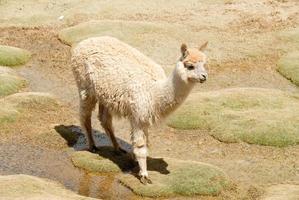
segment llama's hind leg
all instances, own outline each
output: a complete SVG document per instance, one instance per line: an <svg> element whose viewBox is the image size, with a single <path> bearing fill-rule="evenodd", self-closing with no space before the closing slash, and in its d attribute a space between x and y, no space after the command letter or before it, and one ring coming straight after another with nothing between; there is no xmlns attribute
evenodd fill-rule
<svg viewBox="0 0 299 200"><path fill-rule="evenodd" d="M121 152L126 153L126 151L120 148L120 147L114 134L114 131L112 123L112 116L108 109L104 106L100 104L99 105L99 112L98 117L101 124L105 131L109 136L114 148L117 152Z"/></svg>
<svg viewBox="0 0 299 200"><path fill-rule="evenodd" d="M90 96L84 96L84 98L81 97L80 100L80 121L83 132L85 134L87 141L87 146L86 150L92 151L96 148L94 142L92 135L91 118L93 109L94 109L96 103L96 99Z"/></svg>

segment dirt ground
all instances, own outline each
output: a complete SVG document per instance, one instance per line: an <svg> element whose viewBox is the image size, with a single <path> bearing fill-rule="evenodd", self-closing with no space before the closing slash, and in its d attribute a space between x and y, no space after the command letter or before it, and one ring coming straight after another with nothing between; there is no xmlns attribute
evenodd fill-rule
<svg viewBox="0 0 299 200"><path fill-rule="evenodd" d="M225 88L240 87L252 87L273 88L293 92L299 92L298 88L279 74L276 70L276 63L280 56L290 48L292 44L286 42L277 36L279 32L299 26L299 2L295 0L255 0L251 1L239 0L210 1L197 3L193 1L184 3L176 1L171 5L163 0L161 4L145 2L127 5L126 1L116 1L110 4L103 1L87 3L83 1L59 3L55 1L40 1L39 6L30 4L30 1L23 1L23 6L0 1L0 8L6 12L0 15L0 44L15 46L29 50L33 54L30 62L24 66L16 68L20 75L29 80L29 87L25 91L49 92L57 96L61 101L61 107L45 112L39 112L20 121L12 127L6 127L5 134L1 132L0 149L0 174L9 174L24 173L53 179L62 183L67 187L83 195L107 199L138 199L129 190L120 185L109 175L103 175L87 174L73 167L68 155L71 150L54 129L55 125L79 125L77 112L78 104L77 91L71 71L70 60L70 47L61 43L57 37L58 31L68 26L92 19L100 19L144 21L183 25L198 31L202 41L207 39L210 43L208 51L209 59L208 68L210 77L207 83L196 87L196 91L216 90ZM299 184L299 145L282 148L255 145L244 143L223 143L210 136L206 132L176 130L168 127L163 123L154 127L150 131L150 155L160 157L164 156L204 162L218 166L227 173L238 187L230 194L223 194L219 197L194 197L194 199L258 199L267 187L278 184ZM129 127L126 120L114 120L117 136L126 142L130 141ZM54 6L46 11L46 20L30 22L26 17L30 9L37 8L43 9L50 5ZM155 52L147 54L168 70L175 62L163 57L160 50L159 55ZM67 11L66 22L62 22L57 19L63 11ZM93 122L95 130L102 132L102 129L94 116ZM158 44L162 47L163 41L156 38ZM49 133L44 137L36 137L42 133ZM179 46L175 49L171 52L179 52ZM32 124L28 125L26 120L31 120ZM173 53L172 57L177 57L178 53ZM18 13L12 18L13 12ZM103 4L105 8L98 9Z"/></svg>

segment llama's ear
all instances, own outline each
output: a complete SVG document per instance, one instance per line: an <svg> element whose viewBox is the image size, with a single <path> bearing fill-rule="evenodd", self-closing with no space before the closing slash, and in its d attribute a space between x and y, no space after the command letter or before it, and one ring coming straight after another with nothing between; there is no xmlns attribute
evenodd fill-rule
<svg viewBox="0 0 299 200"><path fill-rule="evenodd" d="M202 45L199 47L200 52L201 51L205 51L206 47L207 49L208 42L209 41L206 42Z"/></svg>
<svg viewBox="0 0 299 200"><path fill-rule="evenodd" d="M187 49L187 45L183 43L181 46L181 52L184 57L184 55Z"/></svg>

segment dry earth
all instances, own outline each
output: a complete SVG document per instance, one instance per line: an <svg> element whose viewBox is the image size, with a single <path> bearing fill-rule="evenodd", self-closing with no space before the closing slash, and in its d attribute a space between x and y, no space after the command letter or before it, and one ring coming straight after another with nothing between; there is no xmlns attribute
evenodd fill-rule
<svg viewBox="0 0 299 200"><path fill-rule="evenodd" d="M69 1L40 0L37 4L34 0L18 1L0 0L0 44L13 46L29 50L32 57L30 62L21 67L16 68L18 74L28 80L28 87L22 91L48 92L58 97L62 103L58 106L45 109L39 108L33 113L29 113L15 123L6 125L0 131L0 175L22 173L51 179L60 182L70 189L82 195L106 199L140 199L118 183L112 175L98 174L89 174L74 167L70 160L70 150L65 141L53 128L58 125L78 125L77 112L77 93L70 67L70 47L58 40L59 31L67 27L91 20L117 20L124 24L138 22L133 28L133 32L138 30L140 24L153 23L153 27L132 36L124 30L121 34L125 41L133 45L162 65L169 72L179 55L179 46L183 41L194 47L207 39L210 43L207 53L209 57L209 81L195 88L197 92L240 87L255 87L277 89L298 94L299 88L276 72L276 64L281 56L290 50L298 48L291 42L286 41L278 36L280 32L299 27L299 2L295 0L241 0L139 1L131 4L124 0L109 1L85 1L81 0ZM258 199L267 191L279 184L299 185L299 145L281 148L243 143L223 143L203 131L193 130L175 130L163 124L150 129L150 156L179 158L212 164L222 169L232 179L236 186L232 191L213 197L196 196L189 199ZM117 136L123 140L129 142L129 127L125 120L115 120ZM95 118L93 122L95 130L103 131ZM114 30L108 30L104 33L108 35ZM159 32L164 23L166 28ZM186 199L181 196L174 199Z"/></svg>

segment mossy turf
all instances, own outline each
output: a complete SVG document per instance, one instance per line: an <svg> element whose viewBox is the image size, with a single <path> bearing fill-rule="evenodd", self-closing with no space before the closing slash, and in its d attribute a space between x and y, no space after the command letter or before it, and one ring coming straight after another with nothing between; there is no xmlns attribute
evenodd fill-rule
<svg viewBox="0 0 299 200"><path fill-rule="evenodd" d="M144 54L149 56L159 63L173 63L179 57L179 49L182 41L190 44L191 42L199 45L204 42L202 38L206 40L217 40L216 34L210 34L207 36L202 32L198 32L189 29L185 26L180 24L175 25L163 22L157 23L142 21L132 21L110 20L99 20L97 21L92 21L86 22L70 27L63 29L59 32L59 38L63 43L74 46L79 42L90 37L109 36L115 37L139 50Z"/></svg>
<svg viewBox="0 0 299 200"><path fill-rule="evenodd" d="M283 76L288 79L296 85L299 86L299 28L295 28L293 29L287 30L279 33L280 38L282 38L284 42L284 46L282 48L285 50L286 54L282 56L279 60L277 64L277 71Z"/></svg>
<svg viewBox="0 0 299 200"><path fill-rule="evenodd" d="M0 124L9 122L13 122L21 115L32 109L41 109L41 107L46 110L47 106L52 106L57 105L57 103L56 99L52 96L46 93L28 92L24 92L26 93L18 93L7 96L1 99L0 100Z"/></svg>
<svg viewBox="0 0 299 200"><path fill-rule="evenodd" d="M142 196L151 197L163 197L181 195L185 196L200 195L216 195L231 185L231 183L228 178L220 169L208 164L190 161L185 161L168 158L154 158L148 157L148 163L147 161L149 175L154 184L144 185L140 183L139 179L132 174L125 174L123 173L118 176L121 183L132 190L135 193ZM99 173L108 172L117 173L130 170L136 171L136 163L134 164L129 154L117 154L114 152L112 147L100 147L96 154L85 151L74 152L71 156L72 162L77 167L92 172Z"/></svg>
<svg viewBox="0 0 299 200"><path fill-rule="evenodd" d="M165 1L160 1L156 0L152 1L142 0L133 3L134 5L128 3L124 0L119 0L111 1L108 5L106 1L92 0L84 1L86 0L58 1L55 3L43 0L36 3L36 0L27 0L22 2L22 9L17 9L20 5L20 1L14 1L2 0L0 10L0 26L15 26L28 27L47 26L61 24L72 24L78 22L78 19L100 18L111 19L129 18L136 19L136 17L143 18L143 15L147 16L151 15L154 17L165 15L165 9L170 10L178 15L187 10L206 4L218 3L223 4L223 2L227 2L227 0L189 0L188 3L179 0ZM65 16L62 18L59 16Z"/></svg>
<svg viewBox="0 0 299 200"><path fill-rule="evenodd" d="M279 90L255 88L236 88L217 91L199 93L191 96L168 120L168 125L174 128L181 129L198 129L207 130L213 136L223 142L234 142L243 141L249 143L282 147L290 145L294 145L299 143L299 113L295 111L299 108L299 96L294 94L287 93Z"/></svg>
<svg viewBox="0 0 299 200"><path fill-rule="evenodd" d="M181 25L176 25L176 27L166 23L155 23L140 21L130 21L108 20L101 20L99 21L91 21L79 24L75 26L64 29L60 31L59 36L60 40L65 43L69 45L75 46L79 42L90 37L109 36L115 37L124 42L136 48L157 61L164 62L171 62L177 59L178 54L177 54L180 44L180 38L185 38L188 33L189 38L194 38L195 33L190 31L186 34L183 30L183 33L177 31L176 29L185 30L184 27L177 28ZM158 37L160 41L164 41L163 44L156 41Z"/></svg>
<svg viewBox="0 0 299 200"><path fill-rule="evenodd" d="M51 105L56 105L57 103L57 101L53 95L47 93L33 92L25 92L23 93L18 93L5 97L4 100L10 104L15 106L16 108L20 109L28 107L28 108L33 107L36 105L44 105L42 106Z"/></svg>
<svg viewBox="0 0 299 200"><path fill-rule="evenodd" d="M43 179L37 177L26 175L16 175L0 176L0 199L11 200L21 200L19 199L26 200L46 199L69 200L95 200L95 199L87 197L80 196L71 191L65 189L62 185L49 180Z"/></svg>
<svg viewBox="0 0 299 200"><path fill-rule="evenodd" d="M128 153L127 155L118 154L112 150L114 149L110 147L102 147L98 149L98 154L94 154L87 151L79 151L72 154L71 158L74 165L79 168L86 170L90 172L102 173L103 172L120 172L123 170L128 169L133 166L132 165L132 161Z"/></svg>
<svg viewBox="0 0 299 200"><path fill-rule="evenodd" d="M164 162L167 163L167 173L161 173L159 167L155 161L151 162L150 160L148 161L149 175L153 183L151 184L144 185L134 176L130 174L124 174L120 176L120 182L124 185L129 188L135 193L142 196L149 197L164 197L180 195L184 196L201 195L217 195L224 190L230 186L230 182L227 177L222 171L215 167L204 163L189 161L184 161L175 159L167 158L163 158ZM156 168L155 172L150 170Z"/></svg>
<svg viewBox="0 0 299 200"><path fill-rule="evenodd" d="M213 41L213 44L218 44L216 49L213 45L213 51L209 51L209 59L222 58L226 57L225 59L230 58L235 59L247 57L250 55L262 55L265 53L261 48L257 48L255 44L246 46L246 48L240 46L242 43L231 42L231 36L225 34L220 37L218 33L209 31L206 29L199 29L195 28L203 25L198 23L197 18L194 18L185 24L179 23L170 23L163 21L149 21L140 19L140 21L134 20L95 20L81 23L61 30L58 35L59 39L64 43L68 45L74 46L79 42L90 37L109 36L115 37L124 42L132 46L159 63L165 63L173 65L180 55L180 51L179 49L182 43L186 43L191 47L198 47L206 41ZM177 1L176 3L182 4L183 7L190 6L191 4ZM261 42L269 43L270 40L268 36L268 39ZM106 18L109 19L121 19L121 17L115 18ZM228 39L224 41L222 37L228 37ZM171 3L171 7L175 5L175 3ZM201 3L205 3L208 1L203 1ZM227 49L224 53L223 49ZM236 48L238 50L231 50Z"/></svg>
<svg viewBox="0 0 299 200"><path fill-rule="evenodd" d="M280 37L285 39L289 41L294 43L294 42L298 44L299 42L299 28L295 28L293 29L292 29L285 31L279 33L279 35Z"/></svg>
<svg viewBox="0 0 299 200"><path fill-rule="evenodd" d="M0 108L0 126L3 122L4 123L14 122L19 113L15 108L14 110L14 107L8 104L2 104Z"/></svg>
<svg viewBox="0 0 299 200"><path fill-rule="evenodd" d="M215 167L207 164L190 161L184 161L168 158L152 158L148 157L148 165L149 175L154 184L145 185L141 184L138 178L131 174L123 174L119 175L119 179L122 184L129 188L135 193L142 196L151 197L163 197L179 195L189 196L194 195L217 195L228 186L231 184L227 177L222 171ZM73 153L71 157L73 164L77 167L88 171L97 173L110 172L116 173L130 169L133 169L132 160L129 155L117 154L114 152L112 147L101 147L96 154L85 151L80 151Z"/></svg>
<svg viewBox="0 0 299 200"><path fill-rule="evenodd" d="M128 21L128 22L113 20L103 20L99 21L91 21L79 24L75 26L64 29L60 31L59 36L60 40L69 45L75 44L87 38L91 37L100 36L104 36L108 35L111 36L116 37L122 40L131 43L135 43L138 47L141 42L139 38L144 37L148 34L152 33L157 34L161 33L165 31L169 28L169 25L164 26L164 27L159 24L152 23L148 22L133 22Z"/></svg>
<svg viewBox="0 0 299 200"><path fill-rule="evenodd" d="M0 73L0 97L1 97L18 92L20 89L25 87L26 85L26 80L25 80L18 76L17 75L3 74Z"/></svg>
<svg viewBox="0 0 299 200"><path fill-rule="evenodd" d="M24 64L30 59L31 55L29 51L15 47L0 45L0 65L9 66L13 66L22 65Z"/></svg>
<svg viewBox="0 0 299 200"><path fill-rule="evenodd" d="M16 74L16 72L12 69L8 67L6 67L0 66L0 97L1 97L18 92L21 88L25 87L27 82Z"/></svg>
<svg viewBox="0 0 299 200"><path fill-rule="evenodd" d="M284 56L279 60L277 69L279 73L291 81L298 86L299 86L299 51L295 51Z"/></svg>

